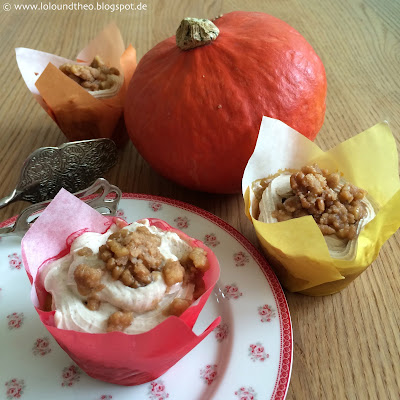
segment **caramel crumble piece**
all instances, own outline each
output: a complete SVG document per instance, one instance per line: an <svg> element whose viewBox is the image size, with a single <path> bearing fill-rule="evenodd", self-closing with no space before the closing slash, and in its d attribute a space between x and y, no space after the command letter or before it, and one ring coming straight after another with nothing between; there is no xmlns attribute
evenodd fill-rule
<svg viewBox="0 0 400 400"><path fill-rule="evenodd" d="M91 91L103 90L112 88L116 83L116 79L120 74L119 70L113 67L106 66L99 56L95 56L92 62L89 66L80 64L76 64L66 63L60 66L59 69L70 78L83 87Z"/></svg>
<svg viewBox="0 0 400 400"><path fill-rule="evenodd" d="M195 281L195 288L193 293L193 297L195 301L196 300L204 294L206 290L205 282L204 281L202 275L197 275Z"/></svg>
<svg viewBox="0 0 400 400"><path fill-rule="evenodd" d="M135 288L139 287L139 285L137 281L134 278L131 273L128 269L125 269L123 273L121 275L120 279L123 284L130 287Z"/></svg>
<svg viewBox="0 0 400 400"><path fill-rule="evenodd" d="M113 279L116 280L120 279L120 278L125 270L126 269L122 266L115 266L112 271L111 274Z"/></svg>
<svg viewBox="0 0 400 400"><path fill-rule="evenodd" d="M203 272L207 271L209 268L209 264L206 251L202 248L198 247L192 249L188 256L193 262L194 267L200 271Z"/></svg>
<svg viewBox="0 0 400 400"><path fill-rule="evenodd" d="M106 265L107 270L111 271L117 266L116 261L114 258L111 257L107 260Z"/></svg>
<svg viewBox="0 0 400 400"><path fill-rule="evenodd" d="M100 307L101 303L100 301L96 295L92 295L84 302L87 308L92 311L97 311Z"/></svg>
<svg viewBox="0 0 400 400"><path fill-rule="evenodd" d="M132 312L122 311L118 311L110 315L107 322L107 332L118 331L122 331L131 325L133 321L133 314Z"/></svg>
<svg viewBox="0 0 400 400"><path fill-rule="evenodd" d="M182 260L185 270L183 285L193 284L194 286L193 299L194 297L194 301L204 294L206 290L205 283L203 279L205 271L209 269L208 259L206 256L207 253L202 249L198 248L203 251L195 250L197 249L195 247L185 260ZM197 269L194 263L196 262L197 264ZM207 258L204 260L203 255ZM194 261L195 258L198 261Z"/></svg>
<svg viewBox="0 0 400 400"><path fill-rule="evenodd" d="M108 247L115 256L117 258L124 257L129 255L129 251L128 248L124 247L120 242L113 238L110 238L114 235L111 235L109 239L107 241L107 245Z"/></svg>
<svg viewBox="0 0 400 400"><path fill-rule="evenodd" d="M123 256L121 257L115 258L115 261L116 265L122 266L126 266L127 265L129 260L128 256Z"/></svg>
<svg viewBox="0 0 400 400"><path fill-rule="evenodd" d="M351 202L360 200L364 197L366 192L363 190L349 183L346 183L341 189L339 193L339 200L343 203L348 202L346 203L351 203Z"/></svg>
<svg viewBox="0 0 400 400"><path fill-rule="evenodd" d="M185 271L183 283L185 285L190 284L194 282L197 276L200 272L195 268L191 260L189 259L190 260L185 260L184 265Z"/></svg>
<svg viewBox="0 0 400 400"><path fill-rule="evenodd" d="M339 187L340 178L340 174L338 173L334 173L330 174L325 173L327 184L331 189L335 189L338 185Z"/></svg>
<svg viewBox="0 0 400 400"><path fill-rule="evenodd" d="M84 247L82 248L77 251L77 255L80 256L87 256L85 257L91 256L93 255L93 251L89 248L88 247Z"/></svg>
<svg viewBox="0 0 400 400"><path fill-rule="evenodd" d="M183 282L185 271L184 267L181 265L179 261L174 261L170 259L169 258L164 266L162 271L164 280L167 286L171 286L177 283Z"/></svg>
<svg viewBox="0 0 400 400"><path fill-rule="evenodd" d="M145 285L148 285L152 280L151 274L149 270L145 267L143 263L138 262L131 267L132 274L136 280Z"/></svg>
<svg viewBox="0 0 400 400"><path fill-rule="evenodd" d="M178 316L178 317L191 305L190 301L185 299L175 298L171 303L167 309L166 312L167 315L171 315Z"/></svg>
<svg viewBox="0 0 400 400"><path fill-rule="evenodd" d="M77 289L82 296L86 296L91 294L92 292L96 292L101 290L105 287L100 283L103 275L103 271L97 268L93 268L85 264L81 264L76 267L74 274L74 278L77 285Z"/></svg>
<svg viewBox="0 0 400 400"><path fill-rule="evenodd" d="M158 248L161 244L161 239L155 235L150 232L145 226L139 226L134 233L133 231L130 239L131 239L127 246L130 252L130 256L131 261L138 259L142 260L146 267L152 270L157 270L160 266L162 262L162 257L160 252Z"/></svg>
<svg viewBox="0 0 400 400"><path fill-rule="evenodd" d="M106 262L110 259L111 259L113 255L112 252L108 249L107 245L103 245L101 246L100 246L98 255L100 259L101 259L105 262Z"/></svg>

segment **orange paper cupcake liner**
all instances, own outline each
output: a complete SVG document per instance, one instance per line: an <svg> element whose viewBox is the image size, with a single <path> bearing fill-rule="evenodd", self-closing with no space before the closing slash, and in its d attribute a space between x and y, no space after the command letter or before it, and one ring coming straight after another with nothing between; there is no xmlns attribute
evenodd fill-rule
<svg viewBox="0 0 400 400"><path fill-rule="evenodd" d="M72 61L50 54L34 50L22 48L16 48L17 62L22 75L28 87L38 102L58 125L67 138L71 141L100 138L111 138L119 145L124 144L128 138L123 122L123 107L127 88L136 67L136 51L130 44L126 50L119 30L114 24L110 24L78 54L77 61ZM117 94L109 98L95 98L83 88L59 70L59 66L67 62L74 63L90 63L95 55L100 55L107 65L118 67L123 74L124 80Z"/></svg>

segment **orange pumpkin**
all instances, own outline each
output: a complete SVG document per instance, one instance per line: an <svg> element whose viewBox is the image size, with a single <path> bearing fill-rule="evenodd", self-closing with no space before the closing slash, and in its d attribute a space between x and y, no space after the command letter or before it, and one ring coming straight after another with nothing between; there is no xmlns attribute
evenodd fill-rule
<svg viewBox="0 0 400 400"><path fill-rule="evenodd" d="M264 13L232 12L217 19L214 26L209 20L185 19L175 35L157 45L142 58L130 83L125 104L125 120L129 135L139 152L156 171L173 181L192 189L218 193L231 193L240 191L242 174L255 145L261 120L263 115L279 119L314 141L324 119L326 91L327 87L324 66L310 44L293 28L281 20Z"/></svg>

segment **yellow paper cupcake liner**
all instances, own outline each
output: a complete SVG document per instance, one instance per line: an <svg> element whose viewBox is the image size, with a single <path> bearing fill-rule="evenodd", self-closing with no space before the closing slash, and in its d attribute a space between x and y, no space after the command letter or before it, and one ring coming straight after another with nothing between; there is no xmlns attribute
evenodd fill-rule
<svg viewBox="0 0 400 400"><path fill-rule="evenodd" d="M400 226L400 183L398 169L398 155L395 141L387 123L380 123L344 142L325 153L312 142L281 122L264 116L255 151L249 161L243 177L243 189L246 214L253 223L259 242L282 284L289 291L318 296L331 294L339 291L346 287L376 259L383 244ZM314 163L329 170L342 172L346 180L367 191L376 209L376 215L361 231L358 237L356 254L353 260L343 260L332 258L322 234L311 216L270 224L258 221L252 210L255 200L251 187L252 182L272 175L278 171L290 168L298 169Z"/></svg>

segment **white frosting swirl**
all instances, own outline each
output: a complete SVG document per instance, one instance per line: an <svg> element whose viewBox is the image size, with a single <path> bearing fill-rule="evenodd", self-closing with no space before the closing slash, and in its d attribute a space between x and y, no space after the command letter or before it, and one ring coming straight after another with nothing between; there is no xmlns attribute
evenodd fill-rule
<svg viewBox="0 0 400 400"><path fill-rule="evenodd" d="M144 287L132 288L125 285L120 281L114 281L109 273L104 274L101 281L106 287L96 294L101 302L99 310L91 311L84 304L85 297L79 294L74 277L74 271L79 264L85 264L95 268L104 268L105 263L98 258L99 247L106 243L107 239L117 229L114 224L106 233L102 234L90 232L82 234L72 244L69 254L44 266L41 275L45 289L52 294L53 300L52 308L56 310L55 317L55 323L58 328L91 333L101 333L106 332L108 316L119 310L132 311L134 315L133 322L124 332L130 334L136 334L150 330L166 318L162 311L177 297L192 299L194 285L182 287L182 283L177 283L168 289L160 273L151 283ZM191 247L175 233L164 231L154 226L150 226L148 220L144 220L143 223L134 223L124 228L134 232L138 226L146 226L151 232L162 240L159 248L164 264L167 259L178 260L190 252ZM76 253L86 246L93 251L93 256L80 256ZM156 302L158 306L154 309Z"/></svg>

